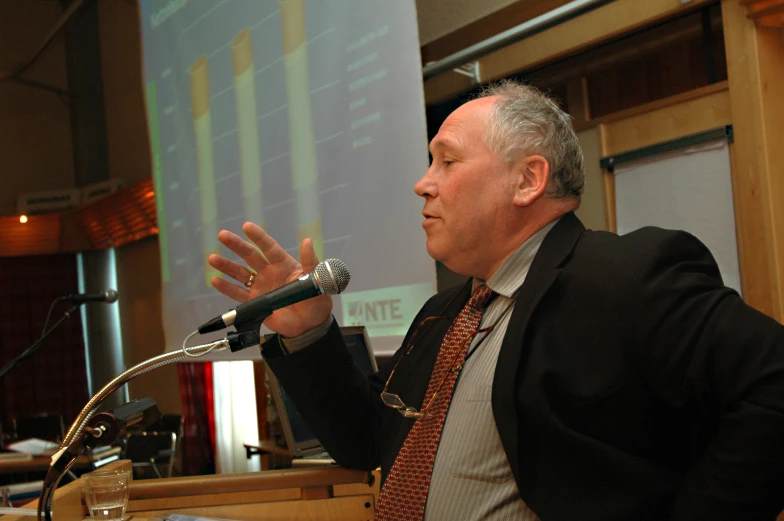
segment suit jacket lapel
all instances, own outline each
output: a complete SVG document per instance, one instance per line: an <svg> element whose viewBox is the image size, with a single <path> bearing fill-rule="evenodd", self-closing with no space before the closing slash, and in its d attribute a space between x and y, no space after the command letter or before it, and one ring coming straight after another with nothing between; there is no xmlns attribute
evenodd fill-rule
<svg viewBox="0 0 784 521"><path fill-rule="evenodd" d="M493 412L501 440L517 483L520 483L520 470L518 448L518 427L515 380L524 365L529 345L523 343L528 322L538 304L560 272L559 267L572 250L576 242L585 229L577 217L571 212L563 216L547 235L533 261L516 301L500 351L493 382L492 397Z"/></svg>

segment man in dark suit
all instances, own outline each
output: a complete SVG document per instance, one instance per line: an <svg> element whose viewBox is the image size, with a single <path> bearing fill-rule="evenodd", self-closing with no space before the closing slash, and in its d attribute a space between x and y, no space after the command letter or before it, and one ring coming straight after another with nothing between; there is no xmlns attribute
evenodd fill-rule
<svg viewBox="0 0 784 521"><path fill-rule="evenodd" d="M275 312L265 323L281 336L262 346L267 361L331 456L343 466L365 469L381 466L384 482L377 510L377 519L493 519L630 521L643 520L773 520L784 504L784 329L775 321L746 306L735 292L725 287L710 252L690 234L647 228L623 236L586 230L572 212L579 204L583 183L582 155L567 115L537 90L509 82L460 107L446 120L430 145L433 163L414 189L423 199L428 253L456 272L473 277L467 285L437 294L424 305L392 361L368 380L355 369L331 315L331 298L319 297ZM215 278L212 284L224 294L244 302L312 270L317 262L310 240L303 241L299 264L258 227L248 223L242 228L253 244L223 230L218 238L258 273L249 289ZM210 264L243 283L253 272L239 263L212 255Z"/></svg>

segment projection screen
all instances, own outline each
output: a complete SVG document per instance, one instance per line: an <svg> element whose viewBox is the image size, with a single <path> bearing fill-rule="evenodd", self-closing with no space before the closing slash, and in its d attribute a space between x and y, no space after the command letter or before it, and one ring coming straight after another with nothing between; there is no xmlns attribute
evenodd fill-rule
<svg viewBox="0 0 784 521"><path fill-rule="evenodd" d="M411 189L428 166L427 142L415 5L413 0L283 0L279 1L209 0L142 0L145 83L161 246L164 322L168 350L179 349L185 337L205 321L234 307L235 303L217 293L208 282L215 273L205 262L209 253L231 254L217 242L216 233L223 228L240 234L243 221L260 223L288 251L297 257L300 239L311 236L320 258L339 258L348 265L352 278L344 295L335 297L335 317L341 325L366 325L376 354L388 354L395 350L418 309L435 290L435 265L425 251L421 219L422 202ZM256 348L212 359L259 358ZM223 336L196 337L191 345Z"/></svg>

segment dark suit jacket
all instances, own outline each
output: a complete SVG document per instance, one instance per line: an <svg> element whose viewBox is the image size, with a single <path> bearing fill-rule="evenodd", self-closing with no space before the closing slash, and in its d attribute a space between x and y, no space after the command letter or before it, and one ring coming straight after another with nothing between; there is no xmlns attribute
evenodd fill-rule
<svg viewBox="0 0 784 521"><path fill-rule="evenodd" d="M543 521L736 520L774 519L784 506L784 330L777 322L745 305L736 292L723 286L716 264L707 249L690 234L647 228L623 236L586 230L573 214L566 214L546 237L521 288L499 355L493 383L492 404L498 431L523 500ZM383 405L378 396L396 359L367 380L354 367L335 325L323 340L301 351L283 357L276 339L263 345L263 355L327 450L343 466L368 470L380 465L385 477L413 422ZM389 387L408 404L420 407L448 320L439 320L425 326L409 355L403 358ZM417 316L408 335L425 316L456 316L469 297L468 286L443 292L430 299Z"/></svg>

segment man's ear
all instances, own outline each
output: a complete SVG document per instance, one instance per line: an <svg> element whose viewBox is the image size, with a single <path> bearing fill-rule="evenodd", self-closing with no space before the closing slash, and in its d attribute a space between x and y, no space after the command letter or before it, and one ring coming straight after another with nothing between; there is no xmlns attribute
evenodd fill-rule
<svg viewBox="0 0 784 521"><path fill-rule="evenodd" d="M514 200L514 204L518 206L528 206L532 204L545 193L549 182L550 172L549 162L542 155L531 155L523 158L515 165L515 169L517 184Z"/></svg>

